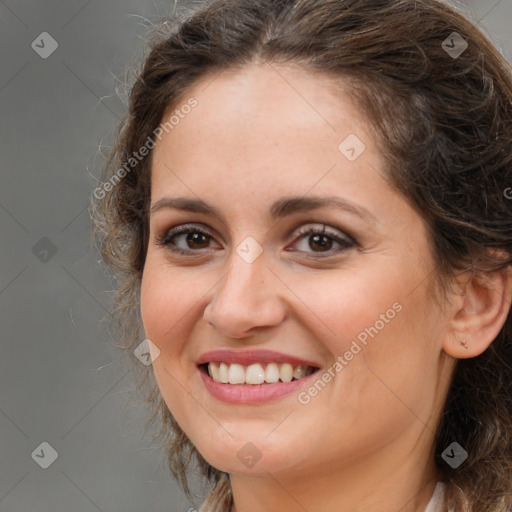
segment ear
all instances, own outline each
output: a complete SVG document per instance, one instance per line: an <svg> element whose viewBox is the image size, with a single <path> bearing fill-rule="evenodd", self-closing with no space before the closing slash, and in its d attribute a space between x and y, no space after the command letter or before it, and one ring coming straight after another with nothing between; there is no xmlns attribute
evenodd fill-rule
<svg viewBox="0 0 512 512"><path fill-rule="evenodd" d="M468 278L467 274L460 276L457 280L457 287L459 292L451 305L453 314L448 320L450 328L444 340L443 347L445 352L455 358L469 358L478 356L486 350L498 335L510 313L512 297L512 267L508 267L502 270L492 272L475 274Z"/></svg>

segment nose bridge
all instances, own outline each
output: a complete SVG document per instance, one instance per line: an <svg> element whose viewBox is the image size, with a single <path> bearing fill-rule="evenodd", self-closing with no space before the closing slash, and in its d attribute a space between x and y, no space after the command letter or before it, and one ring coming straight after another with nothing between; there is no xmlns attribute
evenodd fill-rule
<svg viewBox="0 0 512 512"><path fill-rule="evenodd" d="M233 306L242 307L250 307L257 304L262 298L268 279L266 275L269 271L266 266L266 260L262 253L252 261L240 255L241 250L245 247L241 244L233 253L229 261L229 269L225 277L220 284L215 295L216 303L218 304L225 300Z"/></svg>
<svg viewBox="0 0 512 512"><path fill-rule="evenodd" d="M274 325L282 320L284 311L278 295L272 287L272 274L267 267L267 260L262 252L255 258L254 246L249 245L253 242L247 241L240 244L233 252L229 261L229 269L224 277L214 290L211 300L204 312L204 319L221 331L225 335L233 337L242 336L245 331L257 326L267 326Z"/></svg>

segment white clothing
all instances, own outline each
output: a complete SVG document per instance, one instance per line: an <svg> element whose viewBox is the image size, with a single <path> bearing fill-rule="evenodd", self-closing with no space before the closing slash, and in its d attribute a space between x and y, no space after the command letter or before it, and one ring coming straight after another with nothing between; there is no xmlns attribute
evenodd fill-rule
<svg viewBox="0 0 512 512"><path fill-rule="evenodd" d="M441 512L442 508L443 499L445 491L445 483L441 482L437 482L434 492L424 512Z"/></svg>

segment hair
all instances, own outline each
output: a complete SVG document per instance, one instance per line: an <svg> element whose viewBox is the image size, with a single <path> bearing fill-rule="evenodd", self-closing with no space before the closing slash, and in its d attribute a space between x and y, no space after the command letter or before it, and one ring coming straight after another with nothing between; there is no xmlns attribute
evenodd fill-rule
<svg viewBox="0 0 512 512"><path fill-rule="evenodd" d="M192 85L209 74L264 62L297 66L350 84L346 92L372 128L386 164L386 179L424 218L435 261L434 277L444 291L459 270L480 273L505 270L512 265L512 201L506 192L512 184L512 68L485 35L462 12L438 0L212 0L159 24L148 34L147 53L138 70L129 97L129 111L118 127L116 140L106 160L101 181L112 184L114 176L153 137L166 112L179 107ZM512 503L512 315L510 310L505 324L489 348L477 357L458 360L435 437L435 462L447 483L443 508L477 512L506 512ZM151 153L135 162L114 184L94 193L91 212L96 240L105 262L115 271L117 287L111 310L119 337L131 354L140 341L140 285L148 245ZM152 407L151 422L159 416L170 471L191 498L189 482L192 464L211 489L202 509L214 512L230 511L233 501L228 474L215 469L200 454L176 422L160 394L151 370L133 359L141 377L140 386L148 385L147 401ZM466 461L454 470L439 456L455 440L469 453ZM449 55L441 43L456 32L469 44L460 57Z"/></svg>

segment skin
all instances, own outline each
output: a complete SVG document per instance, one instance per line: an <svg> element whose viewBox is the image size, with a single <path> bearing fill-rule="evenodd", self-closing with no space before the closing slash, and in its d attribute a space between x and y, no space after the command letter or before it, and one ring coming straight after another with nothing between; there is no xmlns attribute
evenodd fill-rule
<svg viewBox="0 0 512 512"><path fill-rule="evenodd" d="M230 474L236 512L299 511L423 512L441 475L433 463L434 435L457 357L471 357L485 350L505 320L508 308L486 284L464 280L443 306L433 298L434 262L422 217L385 181L384 162L368 123L330 78L291 67L254 63L239 70L201 78L187 93L182 103L194 96L199 104L154 147L152 158L151 205L166 197L200 198L218 209L225 218L162 207L150 216L150 237L141 290L141 311L146 335L161 352L152 364L163 398L184 431L210 465ZM295 393L265 404L238 405L220 402L206 391L194 361L203 353L215 349L269 349L315 361L325 372L365 329L374 325L395 302L403 307L306 406L300 403ZM283 195L337 196L369 211L370 220L331 206L307 212L293 213L277 221L270 219L269 206ZM156 242L172 227L189 222L212 235L191 246L181 234L173 242L192 255L178 255ZM330 237L331 245L319 250L310 234L298 235L300 227L321 227L325 224L330 233L353 237L355 245L344 249ZM350 134L356 134L367 148L355 161L349 161L337 147ZM246 263L235 250L247 236L253 237L264 251L253 263ZM250 469L236 455L248 441L254 444L262 458ZM492 283L499 297L510 296L510 276L498 276ZM461 335L468 341L469 350L461 346Z"/></svg>

